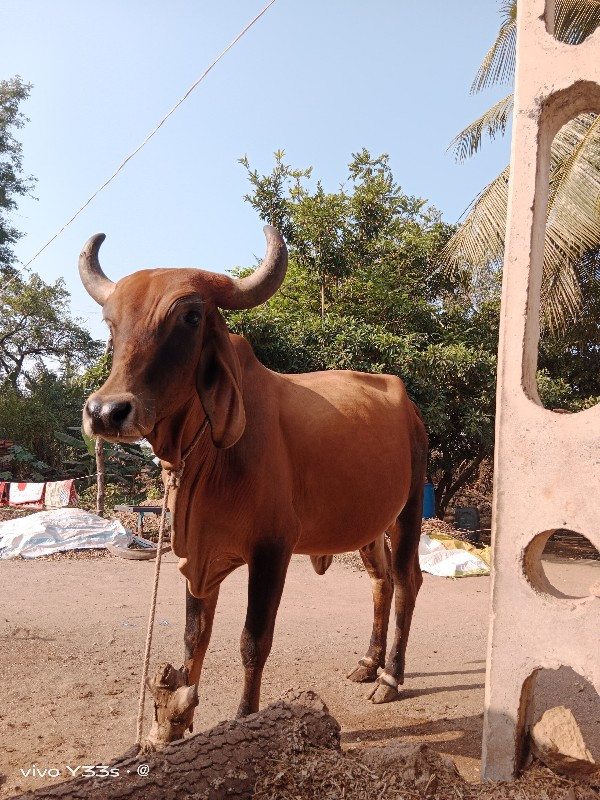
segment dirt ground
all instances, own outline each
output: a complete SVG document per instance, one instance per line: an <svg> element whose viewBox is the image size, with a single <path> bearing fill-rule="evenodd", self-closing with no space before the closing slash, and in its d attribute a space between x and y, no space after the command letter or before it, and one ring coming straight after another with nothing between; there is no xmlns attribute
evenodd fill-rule
<svg viewBox="0 0 600 800"><path fill-rule="evenodd" d="M3 698L0 708L0 797L68 777L67 766L104 764L127 749L134 741L140 673L154 563L105 558L0 562L0 679ZM376 707L363 698L367 687L346 681L345 676L365 650L370 634L372 611L369 577L337 561L323 577L316 576L307 557L293 557L278 618L273 649L265 671L261 704L266 705L290 687L313 689L320 694L342 726L342 742L348 748L373 746L397 737L404 741L424 741L454 758L464 777L475 782L479 778L489 583L487 576L455 580L426 576L418 601L407 656L407 680L398 702ZM241 690L241 669L238 645L245 612L247 572L242 568L229 577L222 587L210 649L205 663L195 730L202 730L234 715ZM572 707L595 759L600 760L600 707L595 690L569 669L541 673L536 694L536 715L560 703ZM184 584L171 553L163 561L151 668L168 659L179 667L183 654ZM600 575L600 563L552 557L544 563L550 581L567 593L581 595ZM32 766L59 769L61 778L23 777Z"/></svg>

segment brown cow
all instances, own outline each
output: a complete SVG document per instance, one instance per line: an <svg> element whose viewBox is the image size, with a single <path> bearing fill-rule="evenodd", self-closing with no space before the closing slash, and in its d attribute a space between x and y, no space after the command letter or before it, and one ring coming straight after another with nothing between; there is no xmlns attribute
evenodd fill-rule
<svg viewBox="0 0 600 800"><path fill-rule="evenodd" d="M184 474L171 502L173 524L172 545L188 587L185 644L185 669L189 685L197 685L211 631L221 581L244 562L249 566L248 607L240 644L245 677L238 717L258 711L262 671L271 647L276 616L292 552L311 555L316 571L323 573L330 563L329 555L359 549L373 586L374 626L368 651L348 677L355 681L378 681L370 697L376 704L397 698L397 686L403 683L405 653L415 601L422 580L417 554L428 441L420 416L399 377L338 371L286 375L274 373L259 363L245 339L229 333L218 309L252 308L268 299L281 286L287 267L287 249L277 230L266 225L267 255L253 275L240 279L195 269L159 269L139 271L113 284L103 273L97 257L104 234L92 236L80 254L79 269L85 288L101 306L113 340L113 366L107 382L87 400L83 414L86 433L110 440L132 442L145 436L167 470L177 464L207 418L209 423L186 463ZM385 662L388 619L395 590L395 638ZM391 555L382 532L390 533Z"/></svg>

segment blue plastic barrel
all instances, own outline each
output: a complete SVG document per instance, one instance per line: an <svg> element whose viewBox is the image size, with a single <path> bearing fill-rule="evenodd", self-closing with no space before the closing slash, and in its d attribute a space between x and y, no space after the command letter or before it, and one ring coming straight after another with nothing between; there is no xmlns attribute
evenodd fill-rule
<svg viewBox="0 0 600 800"><path fill-rule="evenodd" d="M431 482L426 482L424 488L423 511L423 519L432 519L435 515L435 503L434 486Z"/></svg>

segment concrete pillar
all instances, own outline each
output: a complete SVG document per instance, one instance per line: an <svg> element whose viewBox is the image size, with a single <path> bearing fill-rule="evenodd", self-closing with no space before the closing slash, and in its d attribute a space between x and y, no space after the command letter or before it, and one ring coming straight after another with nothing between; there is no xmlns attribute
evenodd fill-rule
<svg viewBox="0 0 600 800"><path fill-rule="evenodd" d="M600 551L600 405L576 414L557 414L543 408L537 394L536 373L539 332L539 305L547 206L550 145L560 127L584 111L600 112L600 29L580 45L572 46L556 41L553 35L553 1L519 0L514 115L507 233L503 279L496 423L495 481L492 538L493 549L492 590L486 680L482 775L485 779L510 780L521 766L536 671L569 666L600 690L600 586L590 587L589 596L578 599L563 596L547 583L539 560L546 541L554 529L566 528L585 535Z"/></svg>

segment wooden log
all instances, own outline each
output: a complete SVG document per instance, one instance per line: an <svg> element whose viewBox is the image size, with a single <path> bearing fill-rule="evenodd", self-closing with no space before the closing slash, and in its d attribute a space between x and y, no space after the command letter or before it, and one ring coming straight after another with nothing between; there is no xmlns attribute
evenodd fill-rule
<svg viewBox="0 0 600 800"><path fill-rule="evenodd" d="M307 744L336 750L340 749L340 727L318 695L311 691L290 692L281 699L258 713L239 720L226 721L209 730L175 742L159 752L133 757L127 754L113 761L102 770L106 777L100 777L101 768L96 768L96 776L78 778L16 796L12 800L159 800L172 800L189 796L199 800L223 800L227 798L251 798L260 769L271 759L280 759L286 755L303 750Z"/></svg>

